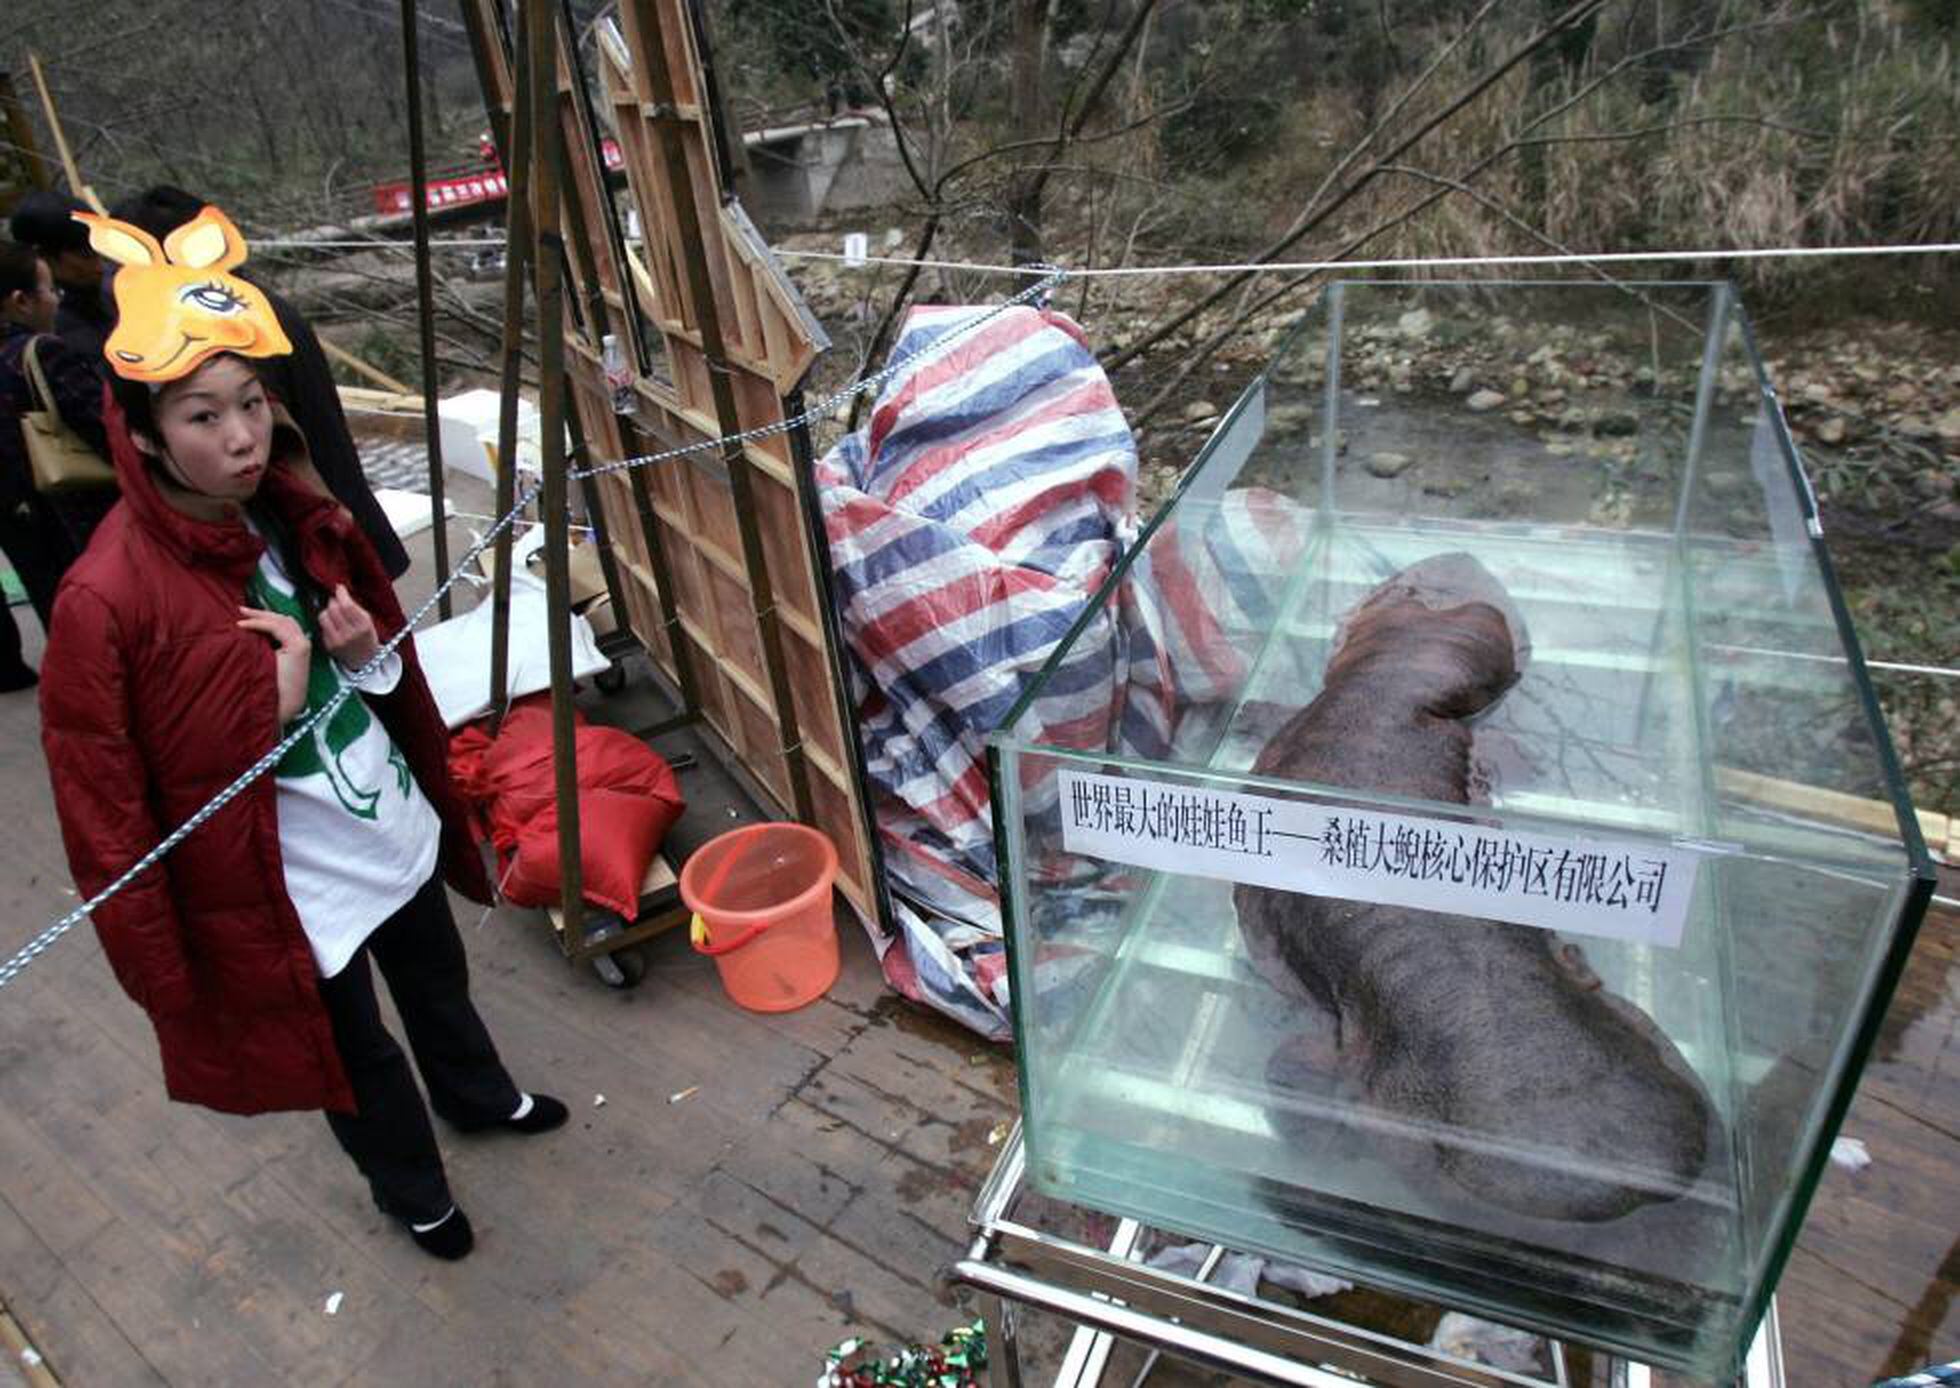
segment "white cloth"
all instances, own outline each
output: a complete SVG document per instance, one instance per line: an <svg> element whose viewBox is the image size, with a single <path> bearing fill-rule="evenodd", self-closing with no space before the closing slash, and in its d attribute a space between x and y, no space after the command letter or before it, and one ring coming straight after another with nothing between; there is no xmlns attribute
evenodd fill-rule
<svg viewBox="0 0 1960 1388"><path fill-rule="evenodd" d="M339 973L370 933L413 897L435 871L440 845L440 822L395 745L358 692L287 754L276 769L278 825L286 886L324 978ZM274 551L268 547L248 591L248 603L300 618L300 609ZM351 681L302 620L314 642L306 711L318 708ZM357 690L378 695L391 692L402 676L401 658L392 654Z"/></svg>
<svg viewBox="0 0 1960 1388"><path fill-rule="evenodd" d="M493 604L487 598L469 611L416 633L418 658L445 724L452 730L492 709L490 683L493 642ZM512 699L550 687L549 643L550 619L544 584L518 566L512 577L507 682L508 696ZM570 615L572 678L582 678L605 670L610 662L599 650L590 625L583 615Z"/></svg>

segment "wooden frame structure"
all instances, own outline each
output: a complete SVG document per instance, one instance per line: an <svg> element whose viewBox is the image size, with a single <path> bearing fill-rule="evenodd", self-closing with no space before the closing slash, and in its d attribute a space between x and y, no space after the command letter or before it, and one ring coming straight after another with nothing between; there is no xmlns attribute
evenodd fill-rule
<svg viewBox="0 0 1960 1388"><path fill-rule="evenodd" d="M728 140L718 117L698 0L625 0L596 33L599 74L583 71L567 9L551 0L523 0L520 26L500 0L462 0L492 128L512 177L506 294L505 435L514 427L517 346L521 337L523 253L529 247L537 276L549 588L553 613L568 610L549 564L565 552L564 462L552 458L570 425L585 467L691 446L689 455L587 479L585 492L618 613L679 697L678 723L702 720L773 809L823 830L839 849L838 889L866 919L883 920L883 888L858 745L844 696L844 671L805 433L785 423L797 414L800 383L829 342L729 192ZM564 706L558 762L564 862L577 863L571 772L569 686L553 639L554 704ZM627 193L644 238L636 249L606 181L600 151L602 105L626 159ZM625 352L633 409L621 414L604 367L608 337ZM566 882L566 949L577 950L576 883ZM507 610L507 542L499 542L497 603ZM515 503L509 468L499 474L499 515ZM565 412L557 394L568 383L573 409ZM711 446L739 433L746 442Z"/></svg>

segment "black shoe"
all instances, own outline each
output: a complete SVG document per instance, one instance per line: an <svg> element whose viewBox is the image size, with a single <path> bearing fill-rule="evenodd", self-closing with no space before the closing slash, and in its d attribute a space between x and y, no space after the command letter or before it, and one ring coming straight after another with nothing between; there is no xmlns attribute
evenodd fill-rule
<svg viewBox="0 0 1960 1388"><path fill-rule="evenodd" d="M473 1230L469 1220L459 1207L452 1207L450 1213L439 1223L430 1228L420 1229L407 1225L411 1237L423 1251L437 1258L450 1261L460 1260L472 1251L474 1244Z"/></svg>
<svg viewBox="0 0 1960 1388"><path fill-rule="evenodd" d="M526 1135L535 1135L553 1130L563 1125L568 1117L568 1109L559 1099L543 1094L530 1094L531 1105L522 1118L506 1117L487 1120L464 1120L445 1116L445 1120L459 1131L469 1133L508 1131Z"/></svg>
<svg viewBox="0 0 1960 1388"><path fill-rule="evenodd" d="M35 671L23 663L13 670L0 671L0 693L11 693L33 688L38 682L38 677Z"/></svg>
<svg viewBox="0 0 1960 1388"><path fill-rule="evenodd" d="M461 1259L472 1250L474 1243L473 1229L467 1217L458 1206L452 1206L449 1214L433 1227L425 1230L415 1229L416 1221L400 1212L376 1190L371 1189L370 1194L377 1210L401 1224L418 1246L433 1256L452 1261Z"/></svg>
<svg viewBox="0 0 1960 1388"><path fill-rule="evenodd" d="M510 1118L503 1120L502 1126L525 1135L535 1135L558 1129L568 1120L568 1108L562 1101L546 1094L530 1094L531 1107L522 1118Z"/></svg>

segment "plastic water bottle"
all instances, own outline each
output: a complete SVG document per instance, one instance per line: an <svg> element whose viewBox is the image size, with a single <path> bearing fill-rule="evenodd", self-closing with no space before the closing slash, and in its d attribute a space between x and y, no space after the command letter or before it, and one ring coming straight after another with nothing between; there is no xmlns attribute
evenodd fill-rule
<svg viewBox="0 0 1960 1388"><path fill-rule="evenodd" d="M630 416L636 412L637 396L633 388L633 373L626 360L624 352L616 336L607 333L602 340L602 366L604 377L611 392L612 407L617 414Z"/></svg>

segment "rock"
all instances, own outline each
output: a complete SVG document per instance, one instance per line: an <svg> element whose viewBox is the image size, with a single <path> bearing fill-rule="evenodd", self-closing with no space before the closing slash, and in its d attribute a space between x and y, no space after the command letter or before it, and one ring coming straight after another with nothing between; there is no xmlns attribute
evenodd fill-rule
<svg viewBox="0 0 1960 1388"><path fill-rule="evenodd" d="M1703 484L1711 497L1721 501L1732 501L1748 494L1754 489L1753 479L1746 475L1734 472L1710 470L1704 474Z"/></svg>
<svg viewBox="0 0 1960 1388"><path fill-rule="evenodd" d="M1475 376L1470 367L1465 366L1458 369L1451 378L1448 389L1452 394L1467 394L1475 384Z"/></svg>
<svg viewBox="0 0 1960 1388"><path fill-rule="evenodd" d="M1842 416L1833 415L1825 419L1816 426L1814 434L1818 441L1832 446L1843 442L1847 433L1846 424Z"/></svg>
<svg viewBox="0 0 1960 1388"><path fill-rule="evenodd" d="M1282 384L1309 385L1319 383L1324 370L1324 365L1320 356L1305 345L1297 345L1294 349L1276 363L1271 370L1272 379Z"/></svg>
<svg viewBox="0 0 1960 1388"><path fill-rule="evenodd" d="M1500 483L1494 491L1492 499L1499 514L1528 516L1533 513L1539 503L1539 492L1537 487L1528 481L1514 478Z"/></svg>
<svg viewBox="0 0 1960 1388"><path fill-rule="evenodd" d="M1913 480L1914 489L1922 496L1933 501L1954 499L1955 490L1954 481L1938 469L1928 468L1917 473Z"/></svg>
<svg viewBox="0 0 1960 1388"><path fill-rule="evenodd" d="M1372 454L1366 459L1364 465L1367 472L1376 478L1390 479L1398 476L1410 466L1413 460L1409 455L1384 451Z"/></svg>
<svg viewBox="0 0 1960 1388"><path fill-rule="evenodd" d="M1199 423L1216 417L1219 412L1218 407L1209 400L1200 399L1188 403L1181 414L1187 422Z"/></svg>
<svg viewBox="0 0 1960 1388"><path fill-rule="evenodd" d="M1608 437L1624 437L1638 433L1640 425L1639 417L1635 412L1627 410L1608 410L1603 412L1594 420L1594 432L1598 435Z"/></svg>
<svg viewBox="0 0 1960 1388"><path fill-rule="evenodd" d="M1405 338L1420 339L1427 337L1435 326L1434 315L1424 308L1417 308L1401 315L1397 325L1400 332Z"/></svg>
<svg viewBox="0 0 1960 1388"><path fill-rule="evenodd" d="M1934 422L1933 428L1940 438L1949 442L1960 442L1960 406L1947 411Z"/></svg>
<svg viewBox="0 0 1960 1388"><path fill-rule="evenodd" d="M1505 403L1507 397L1501 392L1487 388L1476 391L1465 401L1467 408L1474 412L1483 413L1497 408Z"/></svg>
<svg viewBox="0 0 1960 1388"><path fill-rule="evenodd" d="M1267 415L1267 434L1274 436L1290 436L1306 430L1320 413L1316 406L1298 404L1287 404L1271 408Z"/></svg>

